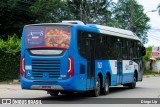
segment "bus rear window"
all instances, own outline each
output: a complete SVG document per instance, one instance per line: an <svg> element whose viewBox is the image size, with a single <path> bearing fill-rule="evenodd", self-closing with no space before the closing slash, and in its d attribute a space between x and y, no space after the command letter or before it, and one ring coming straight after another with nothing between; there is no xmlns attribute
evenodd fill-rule
<svg viewBox="0 0 160 107"><path fill-rule="evenodd" d="M48 47L59 48L63 48L68 49L70 44L70 39L71 33L70 35L71 29L71 27L60 25L62 26L30 26L26 27L25 36L25 45L27 49L31 48L42 47Z"/></svg>

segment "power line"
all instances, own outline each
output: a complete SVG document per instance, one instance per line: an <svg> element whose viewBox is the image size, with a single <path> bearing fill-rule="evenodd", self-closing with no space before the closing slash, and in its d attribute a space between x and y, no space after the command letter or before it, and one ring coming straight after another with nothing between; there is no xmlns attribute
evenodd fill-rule
<svg viewBox="0 0 160 107"><path fill-rule="evenodd" d="M159 36L158 36L151 34L147 34L149 35L158 39L159 39Z"/></svg>
<svg viewBox="0 0 160 107"><path fill-rule="evenodd" d="M152 37L151 38L153 39L159 42L160 42L160 40L156 38Z"/></svg>
<svg viewBox="0 0 160 107"><path fill-rule="evenodd" d="M160 42L160 39L159 39L153 35L152 35L149 37L155 39L155 40Z"/></svg>
<svg viewBox="0 0 160 107"><path fill-rule="evenodd" d="M156 35L155 35L148 33L148 34L157 38L160 38L160 36Z"/></svg>
<svg viewBox="0 0 160 107"><path fill-rule="evenodd" d="M148 30L152 31L150 32L155 31L160 31L160 29L156 28L152 28Z"/></svg>

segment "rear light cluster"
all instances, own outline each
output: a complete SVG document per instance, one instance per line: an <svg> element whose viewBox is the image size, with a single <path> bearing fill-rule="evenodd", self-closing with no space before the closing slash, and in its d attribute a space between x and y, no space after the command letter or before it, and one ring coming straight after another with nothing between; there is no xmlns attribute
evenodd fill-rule
<svg viewBox="0 0 160 107"><path fill-rule="evenodd" d="M70 56L69 55L68 62L68 73L67 77L69 78L73 76L74 76L74 59ZM26 78L25 69L25 58L23 57L21 57L20 64L20 75Z"/></svg>
<svg viewBox="0 0 160 107"><path fill-rule="evenodd" d="M25 65L24 60L25 62L24 56L22 56L20 62L20 74L21 76L26 77L25 72Z"/></svg>
<svg viewBox="0 0 160 107"><path fill-rule="evenodd" d="M70 56L69 55L68 62L68 73L67 77L69 78L73 76L74 76L74 61L72 57Z"/></svg>

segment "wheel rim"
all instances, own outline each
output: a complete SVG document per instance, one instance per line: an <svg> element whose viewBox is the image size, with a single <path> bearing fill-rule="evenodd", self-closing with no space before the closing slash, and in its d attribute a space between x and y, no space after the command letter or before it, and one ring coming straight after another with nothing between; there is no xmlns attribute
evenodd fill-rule
<svg viewBox="0 0 160 107"><path fill-rule="evenodd" d="M131 85L133 89L134 88L136 87L136 77L134 75L134 81Z"/></svg>
<svg viewBox="0 0 160 107"><path fill-rule="evenodd" d="M136 77L134 77L134 86L136 86Z"/></svg>
<svg viewBox="0 0 160 107"><path fill-rule="evenodd" d="M108 92L109 88L108 79L106 79L105 87L105 91Z"/></svg>
<svg viewBox="0 0 160 107"><path fill-rule="evenodd" d="M96 82L96 87L95 92L96 96L99 96L100 92L100 83L99 78Z"/></svg>

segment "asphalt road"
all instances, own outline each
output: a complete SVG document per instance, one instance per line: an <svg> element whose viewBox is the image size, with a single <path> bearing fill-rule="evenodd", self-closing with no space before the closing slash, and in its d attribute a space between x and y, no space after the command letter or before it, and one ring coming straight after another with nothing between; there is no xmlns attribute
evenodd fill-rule
<svg viewBox="0 0 160 107"><path fill-rule="evenodd" d="M91 97L86 94L87 93L83 93L72 95L60 95L57 97L52 97L44 91L34 90L22 90L19 84L11 84L13 85L5 84L0 84L0 98L31 98L39 100L43 100L48 101L54 103L54 102L58 104L58 103L61 104L69 103L71 104L72 102L85 103L87 102L88 103L93 101L90 101L96 98L92 97ZM144 78L142 82L137 82L137 87L134 89L129 89L126 87L120 86L112 87L110 88L110 92L108 95L102 96L97 97L101 99L108 98L160 98L160 76L157 77L154 77Z"/></svg>

